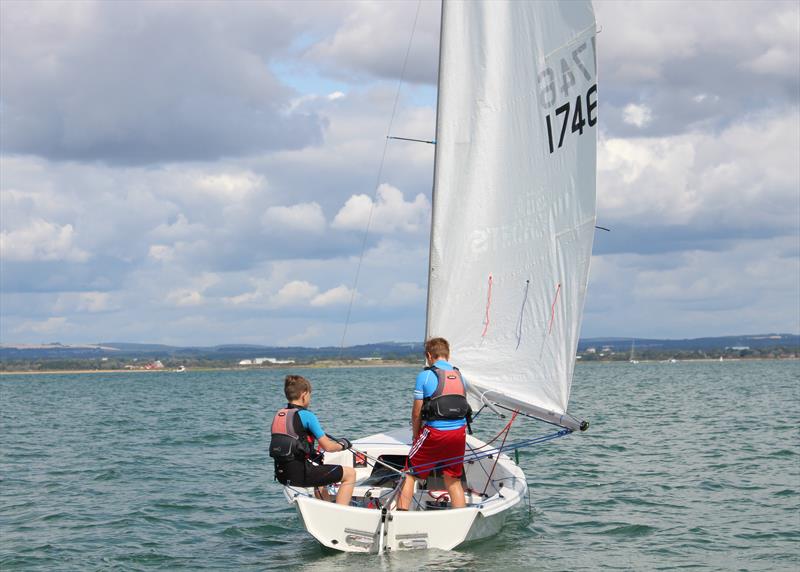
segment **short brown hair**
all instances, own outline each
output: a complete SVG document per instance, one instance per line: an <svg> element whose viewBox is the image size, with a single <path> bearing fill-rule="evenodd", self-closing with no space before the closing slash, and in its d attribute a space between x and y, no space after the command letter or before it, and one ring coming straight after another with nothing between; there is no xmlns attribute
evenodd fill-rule
<svg viewBox="0 0 800 572"><path fill-rule="evenodd" d="M432 338L426 341L425 346L425 352L435 358L449 358L450 354L450 349L448 341L440 336L435 338Z"/></svg>
<svg viewBox="0 0 800 572"><path fill-rule="evenodd" d="M302 393L306 391L311 392L311 383L304 377L297 375L287 375L285 379L284 390L287 400L292 401L299 399Z"/></svg>

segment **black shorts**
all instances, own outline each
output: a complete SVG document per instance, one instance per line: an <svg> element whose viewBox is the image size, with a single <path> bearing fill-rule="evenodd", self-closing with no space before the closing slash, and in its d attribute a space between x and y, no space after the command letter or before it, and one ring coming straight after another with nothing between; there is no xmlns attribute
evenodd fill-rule
<svg viewBox="0 0 800 572"><path fill-rule="evenodd" d="M277 479L281 484L302 487L315 487L343 481L343 467L339 465L314 465L306 461L291 461L286 463L276 463L275 468L275 474Z"/></svg>

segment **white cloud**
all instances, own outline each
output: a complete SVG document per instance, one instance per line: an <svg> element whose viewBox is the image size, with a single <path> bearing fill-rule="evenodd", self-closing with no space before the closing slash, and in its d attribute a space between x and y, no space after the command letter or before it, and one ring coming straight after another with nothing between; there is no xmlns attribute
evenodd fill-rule
<svg viewBox="0 0 800 572"><path fill-rule="evenodd" d="M317 295L312 298L310 304L315 307L324 307L336 305L341 305L349 303L353 294L353 290L343 285L340 285Z"/></svg>
<svg viewBox="0 0 800 572"><path fill-rule="evenodd" d="M384 183L378 188L377 199L374 203L368 195L353 195L345 204L335 217L331 226L336 229L349 230L364 230L369 225L370 232L378 234L389 234L397 232L415 233L427 229L430 213L430 204L427 198L422 194L418 194L412 202L405 202L402 191L392 186Z"/></svg>
<svg viewBox="0 0 800 572"><path fill-rule="evenodd" d="M18 230L0 232L0 256L6 260L13 261L55 261L86 262L90 257L89 253L73 244L75 236L74 227L70 224L61 225L40 219L35 219L27 226Z"/></svg>
<svg viewBox="0 0 800 572"><path fill-rule="evenodd" d="M167 300L177 306L195 306L202 305L205 301L203 294L199 291L187 289L175 289L177 290L170 291L167 296Z"/></svg>
<svg viewBox="0 0 800 572"><path fill-rule="evenodd" d="M156 227L149 233L150 237L157 240L172 241L191 238L205 231L204 225L194 224L190 223L187 218L183 213L179 213L175 220L171 222L165 222Z"/></svg>
<svg viewBox="0 0 800 572"><path fill-rule="evenodd" d="M664 255L645 256L633 254L594 256L582 336L692 337L766 332L796 332L800 317L798 278L800 274L800 259L797 255L797 236L787 236L773 239L743 242L719 251L689 251Z"/></svg>
<svg viewBox="0 0 800 572"><path fill-rule="evenodd" d="M324 330L318 325L310 325L301 332L283 339L280 343L280 345L290 346L308 344L318 341Z"/></svg>
<svg viewBox="0 0 800 572"><path fill-rule="evenodd" d="M332 37L326 37L308 50L307 58L343 76L370 74L380 77L394 78L400 75L402 61L399 55L402 46L407 46L414 21L417 2L358 2L347 5L346 18ZM422 2L414 33L414 41L406 67L405 81L434 83L436 79L437 59L430 56L437 52L440 27L439 22L440 2Z"/></svg>
<svg viewBox="0 0 800 572"><path fill-rule="evenodd" d="M420 193L429 193L435 145L390 141L378 196L373 200L375 176L396 91L397 77L417 2L321 3L300 12L292 3L270 2L227 11L212 1L193 11L174 4L68 3L17 3L1 22L4 107L20 110L27 124L17 124L0 159L0 255L3 259L1 337L41 341L34 328L56 328L63 317L60 341L119 339L184 343L277 342L284 336L306 336L307 343L338 343L349 289L358 261L363 263L348 342L417 338L423 323L430 204ZM797 237L800 125L797 109L798 3L707 3L639 2L596 2L603 105L598 163L598 215L615 232L597 235L598 252L614 240L626 254L595 257L588 307L593 335L606 335L625 328L646 329L653 335L701 335L697 322L730 333L747 329L775 329L796 314L797 278L791 257L772 253ZM433 139L438 2L423 3L392 135ZM167 22L175 25L138 28L129 44L108 44L129 17L138 22ZM695 307L740 304L739 312L705 314ZM371 209L374 217L361 260L362 233ZM670 253L648 256L651 237ZM198 278L206 271L219 274L213 286ZM743 281L726 267L742 269ZM220 22L208 35L207 21Z"/></svg>
<svg viewBox="0 0 800 572"><path fill-rule="evenodd" d="M111 295L107 292L86 292L80 294L76 310L91 313L102 312L111 308Z"/></svg>
<svg viewBox="0 0 800 572"><path fill-rule="evenodd" d="M737 62L759 57L776 44L784 51L792 53L792 59L786 60L782 73L797 73L798 7L797 3L775 2L739 2L733 10L730 4L723 2L704 3L701 11L693 1L671 1L667 2L598 2L594 4L598 22L603 31L597 40L605 77L610 79L636 79L645 81L660 77L664 63L670 60L685 61L687 71L691 66L691 59L704 54L728 54Z"/></svg>
<svg viewBox="0 0 800 572"><path fill-rule="evenodd" d="M179 307L204 305L207 301L205 294L206 290L220 282L220 276L214 273L204 272L188 281L192 284L188 287L178 288L169 291L166 297L167 301Z"/></svg>
<svg viewBox="0 0 800 572"><path fill-rule="evenodd" d="M296 305L305 303L315 298L319 291L318 287L308 282L296 280L288 283L283 286L272 299L272 303L279 307Z"/></svg>
<svg viewBox="0 0 800 572"><path fill-rule="evenodd" d="M800 144L800 112L797 107L774 113L753 115L717 134L697 132L665 137L635 138L601 138L598 147L598 209L603 219L622 220L641 226L685 224L701 220L710 226L725 225L727 231L752 228L754 224L772 226L780 234L797 222L797 190L800 185L800 166L795 157Z"/></svg>
<svg viewBox="0 0 800 572"><path fill-rule="evenodd" d="M623 110L623 119L625 123L641 128L647 126L652 120L652 110L646 105L628 104Z"/></svg>
<svg viewBox="0 0 800 572"><path fill-rule="evenodd" d="M264 178L252 172L242 172L240 173L228 173L199 175L195 180L193 185L195 189L215 198L225 201L241 201L246 199L250 194L264 186Z"/></svg>
<svg viewBox="0 0 800 572"><path fill-rule="evenodd" d="M797 3L787 3L772 10L766 10L762 20L756 23L754 36L761 40L761 53L749 59L743 63L743 67L760 74L791 77L796 78L800 67L800 51L797 46L800 38L800 15Z"/></svg>
<svg viewBox="0 0 800 572"><path fill-rule="evenodd" d="M386 299L386 303L397 305L411 305L424 303L428 291L415 283L407 282L397 282L392 287Z"/></svg>
<svg viewBox="0 0 800 572"><path fill-rule="evenodd" d="M268 208L262 217L262 223L268 231L290 231L307 232L315 234L320 234L324 232L326 227L326 220L321 207L317 202L303 203L290 206L273 206Z"/></svg>
<svg viewBox="0 0 800 572"><path fill-rule="evenodd" d="M175 255L175 249L166 245L154 244L149 247L148 256L153 259L164 262L169 262L173 260Z"/></svg>
<svg viewBox="0 0 800 572"><path fill-rule="evenodd" d="M53 307L53 311L57 313L75 312L80 313L97 313L107 311L111 309L116 309L112 302L112 298L110 292L106 292L90 291L92 292L69 293L59 294Z"/></svg>
<svg viewBox="0 0 800 572"><path fill-rule="evenodd" d="M67 329L69 325L66 317L58 316L60 317L51 317L41 321L23 321L15 330L20 333L29 332L36 334L41 334L50 335L62 333Z"/></svg>

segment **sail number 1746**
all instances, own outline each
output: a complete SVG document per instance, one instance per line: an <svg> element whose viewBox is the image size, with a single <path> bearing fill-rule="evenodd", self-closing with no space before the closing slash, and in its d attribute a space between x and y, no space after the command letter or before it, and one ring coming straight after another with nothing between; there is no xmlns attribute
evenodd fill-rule
<svg viewBox="0 0 800 572"><path fill-rule="evenodd" d="M585 126L594 127L597 121L597 85L593 84L587 91L584 97L578 95L572 107L569 101L556 108L553 114L546 114L546 121L549 149L551 154L562 147L567 131L567 126L571 123L571 132L582 136ZM554 126L560 121L560 132L557 136L557 146ZM584 101L585 103L585 116L584 113Z"/></svg>

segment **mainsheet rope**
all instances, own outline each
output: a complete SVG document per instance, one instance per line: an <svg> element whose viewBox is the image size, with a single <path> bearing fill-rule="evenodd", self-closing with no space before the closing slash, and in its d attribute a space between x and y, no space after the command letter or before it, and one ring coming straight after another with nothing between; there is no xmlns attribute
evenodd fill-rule
<svg viewBox="0 0 800 572"><path fill-rule="evenodd" d="M504 446L509 433L510 433L510 429L519 412L520 411L515 411L511 419L507 425L503 436L503 440L500 449ZM498 454L493 465L486 483L484 489L481 494L485 495L496 467L499 460L500 455Z"/></svg>
<svg viewBox="0 0 800 572"><path fill-rule="evenodd" d="M460 463L478 460L489 456L523 448L546 442L572 433L572 429L563 429L554 433L541 436L505 445L485 451L480 451L444 459L440 461L418 465L415 469L426 469L445 468ZM411 470L401 470L384 463L378 459L351 447L352 452L364 455L367 459L378 463L403 476L409 474L413 476L415 471Z"/></svg>

